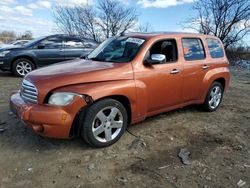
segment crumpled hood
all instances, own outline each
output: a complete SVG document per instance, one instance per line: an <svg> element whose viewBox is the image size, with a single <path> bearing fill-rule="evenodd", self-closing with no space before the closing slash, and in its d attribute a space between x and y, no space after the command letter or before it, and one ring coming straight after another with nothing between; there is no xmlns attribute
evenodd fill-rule
<svg viewBox="0 0 250 188"><path fill-rule="evenodd" d="M76 59L74 60L56 64L35 70L28 74L25 78L27 80L34 84L37 88L39 93L39 99L40 97L44 98L47 94L49 92L54 89L70 85L98 82L109 81L122 80L126 80L133 79L133 71L131 63L122 63L100 62L92 61L90 60Z"/></svg>

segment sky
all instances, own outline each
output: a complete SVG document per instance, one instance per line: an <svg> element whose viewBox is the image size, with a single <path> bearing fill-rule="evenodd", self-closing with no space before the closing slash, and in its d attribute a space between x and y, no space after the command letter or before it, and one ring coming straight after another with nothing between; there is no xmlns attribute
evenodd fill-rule
<svg viewBox="0 0 250 188"><path fill-rule="evenodd" d="M80 4L86 5L86 3L95 4L97 0L0 0L0 31L7 30L15 31L16 33L21 34L28 30L32 32L35 37L43 36L50 34L58 33L58 29L53 21L52 11L54 6L58 4L64 6L72 6ZM139 15L139 23L151 23L151 26L154 31L183 31L183 27L182 24L190 17L194 14L192 10L193 2L196 0L119 0L126 6L136 7L138 11Z"/></svg>

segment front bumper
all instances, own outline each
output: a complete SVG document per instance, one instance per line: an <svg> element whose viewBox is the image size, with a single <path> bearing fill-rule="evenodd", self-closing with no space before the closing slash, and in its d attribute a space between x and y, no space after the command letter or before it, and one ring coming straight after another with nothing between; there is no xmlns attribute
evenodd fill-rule
<svg viewBox="0 0 250 188"><path fill-rule="evenodd" d="M4 70L2 71L6 70L10 70L11 66L11 62L10 64L11 60L9 58L1 57L0 58L0 70Z"/></svg>
<svg viewBox="0 0 250 188"><path fill-rule="evenodd" d="M76 97L70 105L63 107L49 105L43 104L36 104L26 103L21 97L19 92L12 94L10 101L10 107L11 111L15 114L28 126L32 128L34 132L38 134L46 137L57 138L70 138L70 131L75 118L77 114L83 107L87 105L85 101L80 97Z"/></svg>

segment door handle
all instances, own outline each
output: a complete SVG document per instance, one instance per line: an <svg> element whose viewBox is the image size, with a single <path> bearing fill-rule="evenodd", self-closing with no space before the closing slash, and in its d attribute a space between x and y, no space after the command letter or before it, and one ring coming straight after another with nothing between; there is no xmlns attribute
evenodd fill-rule
<svg viewBox="0 0 250 188"><path fill-rule="evenodd" d="M169 73L172 74L178 74L180 71L178 69L174 69Z"/></svg>
<svg viewBox="0 0 250 188"><path fill-rule="evenodd" d="M205 65L201 68L205 70L209 68L211 66Z"/></svg>
<svg viewBox="0 0 250 188"><path fill-rule="evenodd" d="M58 51L62 52L65 50L61 49Z"/></svg>

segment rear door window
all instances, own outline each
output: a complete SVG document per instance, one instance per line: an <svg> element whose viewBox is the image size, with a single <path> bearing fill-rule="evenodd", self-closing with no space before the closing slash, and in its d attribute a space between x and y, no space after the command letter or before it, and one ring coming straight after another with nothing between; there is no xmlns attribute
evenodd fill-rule
<svg viewBox="0 0 250 188"><path fill-rule="evenodd" d="M64 48L69 49L84 48L84 44L83 43L80 39L68 38L64 41Z"/></svg>
<svg viewBox="0 0 250 188"><path fill-rule="evenodd" d="M185 60L189 61L200 60L205 59L205 53L203 45L201 40L197 38L183 38L182 41L184 53L184 56Z"/></svg>
<svg viewBox="0 0 250 188"><path fill-rule="evenodd" d="M224 53L223 48L219 40L215 39L206 39L210 53L211 57L214 58L220 58L224 57Z"/></svg>

